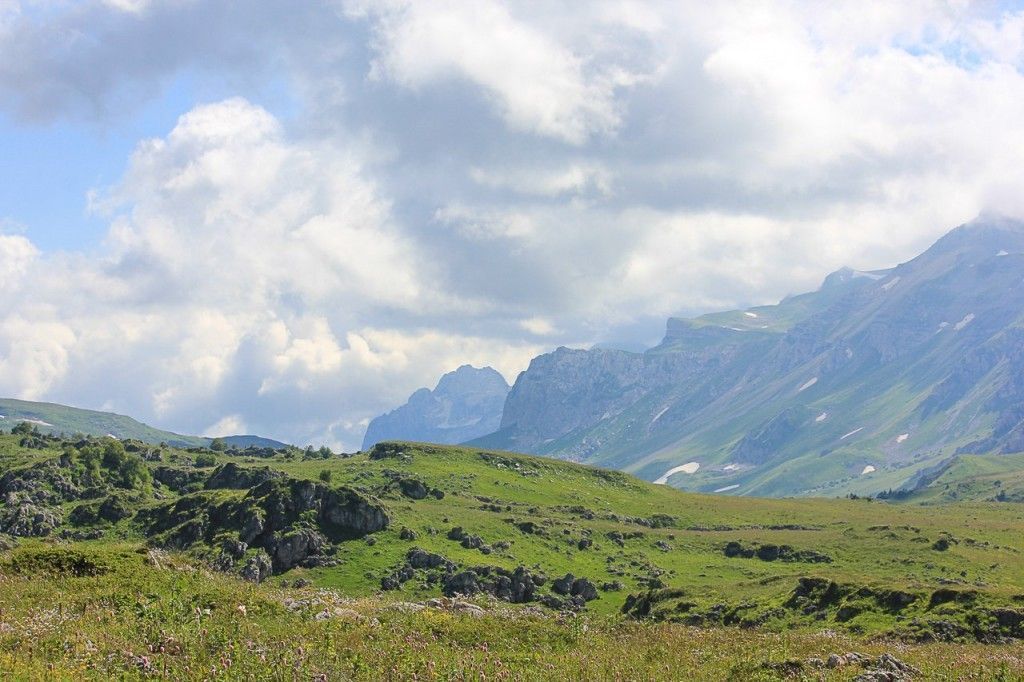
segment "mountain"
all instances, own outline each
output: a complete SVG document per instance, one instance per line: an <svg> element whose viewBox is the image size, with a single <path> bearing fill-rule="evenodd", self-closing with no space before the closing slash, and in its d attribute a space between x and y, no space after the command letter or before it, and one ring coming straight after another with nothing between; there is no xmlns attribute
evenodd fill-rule
<svg viewBox="0 0 1024 682"><path fill-rule="evenodd" d="M711 314L692 319L669 319L663 343L641 354L603 349L585 351L562 348L534 359L509 392L499 430L474 443L598 464L685 489L770 496L866 493L916 486L927 472L962 454L1002 454L1024 451L1024 224L1002 219L980 219L951 231L923 254L891 269L866 272L845 269L828 276L819 291L787 298L777 305Z"/></svg>
<svg viewBox="0 0 1024 682"><path fill-rule="evenodd" d="M82 409L58 404L7 399L0 399L0 427L5 425L9 428L22 421L32 423L43 433L54 433L79 434L98 437L110 435L122 440L133 439L152 444L164 443L178 447L206 447L211 443L211 438L183 435L154 428L129 417L112 413ZM265 447L276 449L287 447L283 442L251 435L240 435L221 438L227 445L245 449L250 446Z"/></svg>
<svg viewBox="0 0 1024 682"><path fill-rule="evenodd" d="M386 440L406 440L452 444L464 442L495 431L500 424L503 406L509 387L502 375L490 367L479 368L463 365L454 371L443 375L433 391L423 388L414 392L403 406L373 419L369 424L361 448L367 450L377 443Z"/></svg>

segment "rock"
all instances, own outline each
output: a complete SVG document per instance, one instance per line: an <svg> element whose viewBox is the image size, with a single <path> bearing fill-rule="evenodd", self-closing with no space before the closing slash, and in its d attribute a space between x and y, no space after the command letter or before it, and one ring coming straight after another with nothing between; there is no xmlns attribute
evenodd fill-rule
<svg viewBox="0 0 1024 682"><path fill-rule="evenodd" d="M446 596L452 597L458 595L467 596L471 596L480 592L480 587L476 573L471 571L464 571L448 577L442 582L442 593Z"/></svg>
<svg viewBox="0 0 1024 682"><path fill-rule="evenodd" d="M407 552L406 559L407 564L416 569L431 569L441 567L455 566L450 561L443 556L438 554L430 553L420 548L414 547Z"/></svg>
<svg viewBox="0 0 1024 682"><path fill-rule="evenodd" d="M257 583L262 583L272 572L272 563L271 559L266 552L261 550L251 556L239 573L242 578Z"/></svg>
<svg viewBox="0 0 1024 682"><path fill-rule="evenodd" d="M268 467L254 468L242 468L232 461L216 468L205 482L205 489L245 489L253 487L269 480L283 478L284 474L279 471L273 470Z"/></svg>
<svg viewBox="0 0 1024 682"><path fill-rule="evenodd" d="M239 540L229 538L222 541L221 548L224 553L236 561L242 558L248 548L247 544Z"/></svg>
<svg viewBox="0 0 1024 682"><path fill-rule="evenodd" d="M481 617L485 614L485 610L478 605L462 601L455 601L452 605L452 610L459 613L476 617Z"/></svg>
<svg viewBox="0 0 1024 682"><path fill-rule="evenodd" d="M593 545L593 541L589 538L581 538L577 543L577 549L582 551L589 549Z"/></svg>
<svg viewBox="0 0 1024 682"><path fill-rule="evenodd" d="M160 466L152 470L152 475L154 480L159 482L174 491L179 493L188 491L194 487L198 487L204 482L207 476L203 471L188 470L166 466Z"/></svg>
<svg viewBox="0 0 1024 682"><path fill-rule="evenodd" d="M582 598L585 602L594 600L599 597L597 589L591 581L585 578L579 578L574 580L571 586L570 593L572 596Z"/></svg>
<svg viewBox="0 0 1024 682"><path fill-rule="evenodd" d="M257 537L263 533L265 528L264 515L261 510L253 510L247 514L242 522L239 534L240 540L245 543L252 543Z"/></svg>
<svg viewBox="0 0 1024 682"><path fill-rule="evenodd" d="M400 539L405 541L409 541L416 540L418 536L416 532L412 530L407 527L403 527L399 534Z"/></svg>
<svg viewBox="0 0 1024 682"><path fill-rule="evenodd" d="M295 566L303 564L312 556L323 554L329 545L327 539L319 532L308 529L301 529L284 534L272 536L264 545L271 558L274 569L279 572L283 572Z"/></svg>
<svg viewBox="0 0 1024 682"><path fill-rule="evenodd" d="M0 511L0 533L18 537L46 537L61 523L60 511L35 504L22 493L9 493L4 507Z"/></svg>
<svg viewBox="0 0 1024 682"><path fill-rule="evenodd" d="M420 500L425 498L428 493L428 488L423 482L416 479L405 478L398 481L398 485L401 492L405 496L415 500Z"/></svg>
<svg viewBox="0 0 1024 682"><path fill-rule="evenodd" d="M551 587L552 591L560 595L566 595L570 594L575 578L572 573L567 573L564 577L554 580Z"/></svg>

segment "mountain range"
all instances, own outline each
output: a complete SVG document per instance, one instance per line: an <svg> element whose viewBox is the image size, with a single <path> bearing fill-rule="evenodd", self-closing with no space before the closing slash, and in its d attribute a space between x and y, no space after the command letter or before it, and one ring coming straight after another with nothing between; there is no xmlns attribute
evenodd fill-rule
<svg viewBox="0 0 1024 682"><path fill-rule="evenodd" d="M461 443L493 432L500 426L504 402L510 388L501 373L489 367L480 368L464 365L455 370L443 375L434 389L421 388L412 394L406 404L369 422L361 449L367 450L377 443L386 440L398 439L449 444Z"/></svg>
<svg viewBox="0 0 1024 682"><path fill-rule="evenodd" d="M1024 223L987 217L956 228L916 258L889 269L862 271L845 268L828 276L817 291L786 298L778 304L669 320L662 343L646 351L558 349L535 358L517 379L504 402L499 428L471 444L545 455L624 470L648 480L698 491L765 496L863 494L913 488L948 471L964 455L998 455L1024 451ZM391 437L414 437L398 430Z"/></svg>

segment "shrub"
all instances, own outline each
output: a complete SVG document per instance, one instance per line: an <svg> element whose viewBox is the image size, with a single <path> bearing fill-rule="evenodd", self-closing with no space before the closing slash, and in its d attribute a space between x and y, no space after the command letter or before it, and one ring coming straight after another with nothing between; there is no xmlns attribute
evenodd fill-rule
<svg viewBox="0 0 1024 682"><path fill-rule="evenodd" d="M195 457L195 466L201 468L211 467L216 465L216 457L211 453L201 453Z"/></svg>
<svg viewBox="0 0 1024 682"><path fill-rule="evenodd" d="M319 471L319 480L325 483L330 483L332 476L332 471L326 469Z"/></svg>

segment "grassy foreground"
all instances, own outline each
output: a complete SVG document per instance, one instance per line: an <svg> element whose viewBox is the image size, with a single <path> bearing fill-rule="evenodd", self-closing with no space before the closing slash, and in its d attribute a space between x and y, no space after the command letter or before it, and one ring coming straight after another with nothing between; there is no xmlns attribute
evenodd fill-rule
<svg viewBox="0 0 1024 682"><path fill-rule="evenodd" d="M852 679L864 671L859 667L817 668L807 660L855 650L872 656L888 652L921 670L920 679L1024 680L1024 644L993 647L979 644L915 644L857 640L834 631L774 633L728 628L698 628L666 623L640 623L599 615L570 615L481 601L486 613L474 616L443 607L414 610L408 603L379 598L349 598L323 588L281 588L272 584L254 585L198 567L184 558L128 544L97 546L93 543L77 543L75 567L56 565L53 545L28 542L5 558L0 586L0 669L6 679L133 679L528 680L701 680Z"/></svg>
<svg viewBox="0 0 1024 682"><path fill-rule="evenodd" d="M547 459L462 447L390 442L354 456L308 451L182 449L106 439L63 438L24 433L0 436L0 679L464 679L697 680L858 679L885 653L910 666L902 676L864 679L1024 679L1024 506L1014 502L890 503L860 499L758 499L689 494L614 472ZM858 651L864 659L827 667L828 658Z"/></svg>

